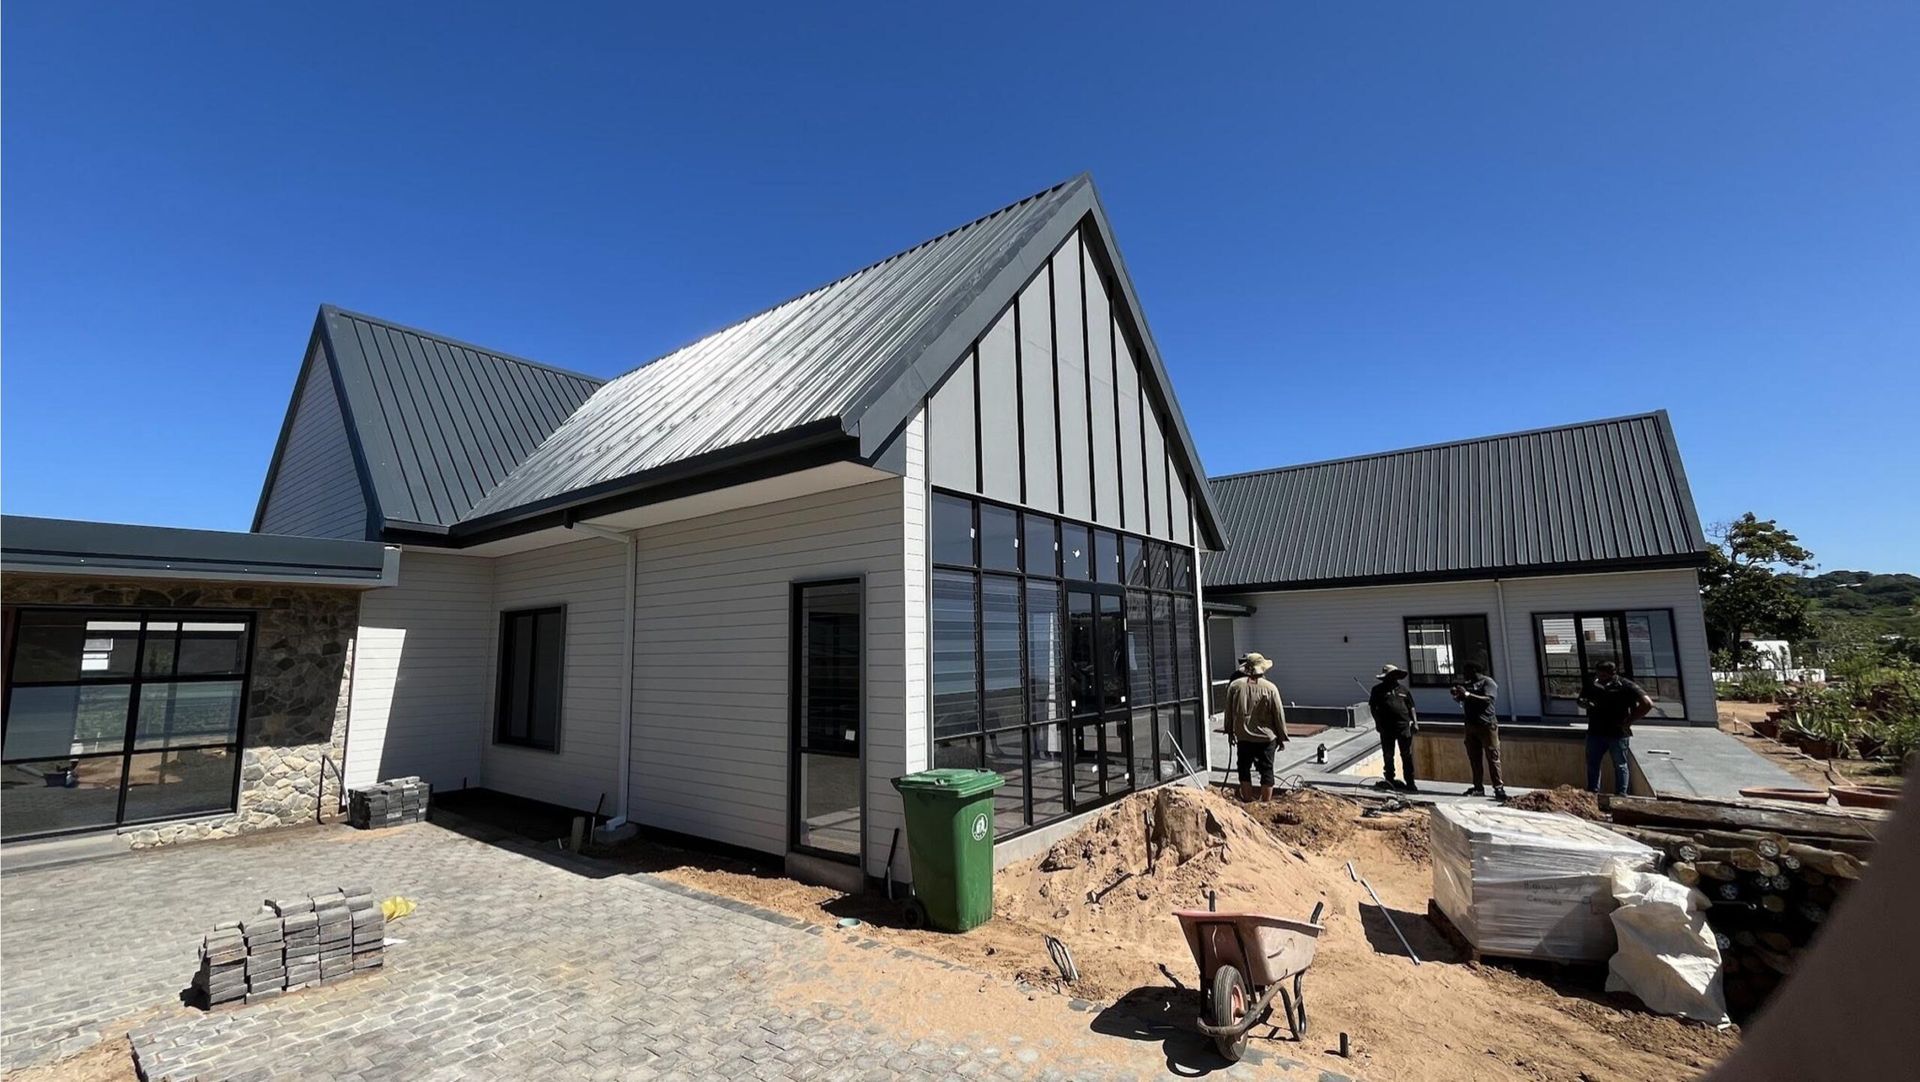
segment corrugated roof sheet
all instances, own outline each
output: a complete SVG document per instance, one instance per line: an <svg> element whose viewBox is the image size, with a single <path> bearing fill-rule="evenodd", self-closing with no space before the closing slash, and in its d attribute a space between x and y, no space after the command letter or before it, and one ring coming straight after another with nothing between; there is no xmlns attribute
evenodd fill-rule
<svg viewBox="0 0 1920 1082"><path fill-rule="evenodd" d="M1205 557L1203 582L1210 591L1489 577L1493 574L1696 564L1707 547L1665 410L1646 414L1217 478L1209 484L1234 548Z"/></svg>
<svg viewBox="0 0 1920 1082"><path fill-rule="evenodd" d="M469 519L507 511L832 418L848 419L916 359L916 353L977 299L977 295L1089 180L1083 175L761 313L644 365L605 385L465 515Z"/></svg>
<svg viewBox="0 0 1920 1082"><path fill-rule="evenodd" d="M322 308L321 327L346 394L352 429L365 460L385 520L448 527L464 516L523 461L602 385L603 381L329 306Z"/></svg>

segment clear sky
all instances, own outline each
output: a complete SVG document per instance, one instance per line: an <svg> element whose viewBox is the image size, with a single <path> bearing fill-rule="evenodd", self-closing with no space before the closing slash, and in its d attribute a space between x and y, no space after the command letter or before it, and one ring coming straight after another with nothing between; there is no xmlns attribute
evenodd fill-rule
<svg viewBox="0 0 1920 1082"><path fill-rule="evenodd" d="M1920 4L1772 3L1157 5L765 5L86 3L18 0L5 5L0 102L4 509L16 513L246 529L318 304L329 301L582 371L613 375L746 314L1086 169L1094 174L1209 471L1216 474L1666 407L1671 411L1703 520L1753 511L1794 528L1828 568L1920 571L1915 425L1920 373Z"/></svg>

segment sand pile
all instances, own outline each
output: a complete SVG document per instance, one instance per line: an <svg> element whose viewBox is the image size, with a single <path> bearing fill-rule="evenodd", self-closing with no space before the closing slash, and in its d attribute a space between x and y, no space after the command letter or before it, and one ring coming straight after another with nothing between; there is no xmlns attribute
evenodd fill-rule
<svg viewBox="0 0 1920 1082"><path fill-rule="evenodd" d="M1523 810L1541 812L1561 812L1592 821L1608 821L1608 817L1599 807L1597 795L1584 790L1562 785L1549 790L1536 790L1519 796L1509 801L1508 806Z"/></svg>

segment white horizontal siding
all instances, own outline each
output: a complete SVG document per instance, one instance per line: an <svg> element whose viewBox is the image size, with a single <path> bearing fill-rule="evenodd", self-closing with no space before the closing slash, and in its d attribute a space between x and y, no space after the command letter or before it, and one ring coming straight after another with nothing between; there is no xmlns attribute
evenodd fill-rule
<svg viewBox="0 0 1920 1082"><path fill-rule="evenodd" d="M926 419L924 409L910 421L906 433L906 469L900 493L902 521L894 542L899 573L897 590L880 575L869 576L868 609L873 628L886 634L870 635L868 725L865 735L867 820L866 869L869 875L883 876L896 828L904 834L904 811L891 779L927 768L929 751L926 674L927 517L928 509ZM893 876L904 883L912 878L904 838L895 855Z"/></svg>
<svg viewBox="0 0 1920 1082"><path fill-rule="evenodd" d="M419 775L442 789L482 784L482 754L493 639L493 561L408 550L401 555L399 585L367 592L361 601L359 634L353 678L345 775L350 788L397 776Z"/></svg>
<svg viewBox="0 0 1920 1082"><path fill-rule="evenodd" d="M1538 715L1542 709L1533 614L1584 609L1672 608L1689 720L1710 721L1715 715L1705 634L1695 574L1685 570L1574 576L1530 577L1504 580L1507 621L1503 634L1498 593L1492 580L1379 587L1289 591L1216 597L1257 607L1254 616L1236 622L1236 647L1241 653L1256 651L1276 660L1271 674L1287 701L1310 705L1341 705L1363 701L1372 675L1385 663L1408 665L1403 619L1418 616L1485 615L1492 637L1494 674L1502 689L1501 716ZM1441 716L1460 712L1443 688L1415 688L1419 708Z"/></svg>
<svg viewBox="0 0 1920 1082"><path fill-rule="evenodd" d="M353 458L329 367L317 345L304 366L300 394L265 504L259 532L300 536L363 538L367 536L368 508Z"/></svg>
<svg viewBox="0 0 1920 1082"><path fill-rule="evenodd" d="M593 809L603 796L608 814L617 814L619 740L624 707L622 678L624 639L626 549L618 541L593 538L496 559L493 584L486 686L489 720L493 714L501 614L511 610L564 606L566 613L558 750L550 751L494 742L490 724L484 737L484 784L491 789L582 810Z"/></svg>
<svg viewBox="0 0 1920 1082"><path fill-rule="evenodd" d="M904 697L902 479L892 479L645 529L640 532L635 665L636 714L630 815L641 823L773 853L787 851L790 726L788 676L791 584L798 580L866 576L866 740L870 749L898 744Z"/></svg>

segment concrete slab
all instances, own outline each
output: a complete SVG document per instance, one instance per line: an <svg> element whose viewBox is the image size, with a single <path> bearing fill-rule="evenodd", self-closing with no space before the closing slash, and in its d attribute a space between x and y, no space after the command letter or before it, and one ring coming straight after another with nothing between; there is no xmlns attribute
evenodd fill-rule
<svg viewBox="0 0 1920 1082"><path fill-rule="evenodd" d="M1728 798L1737 797L1741 787L1764 786L1803 788L1806 783L1749 749L1738 738L1715 729L1643 725L1636 728L1631 742L1633 757L1656 794Z"/></svg>

